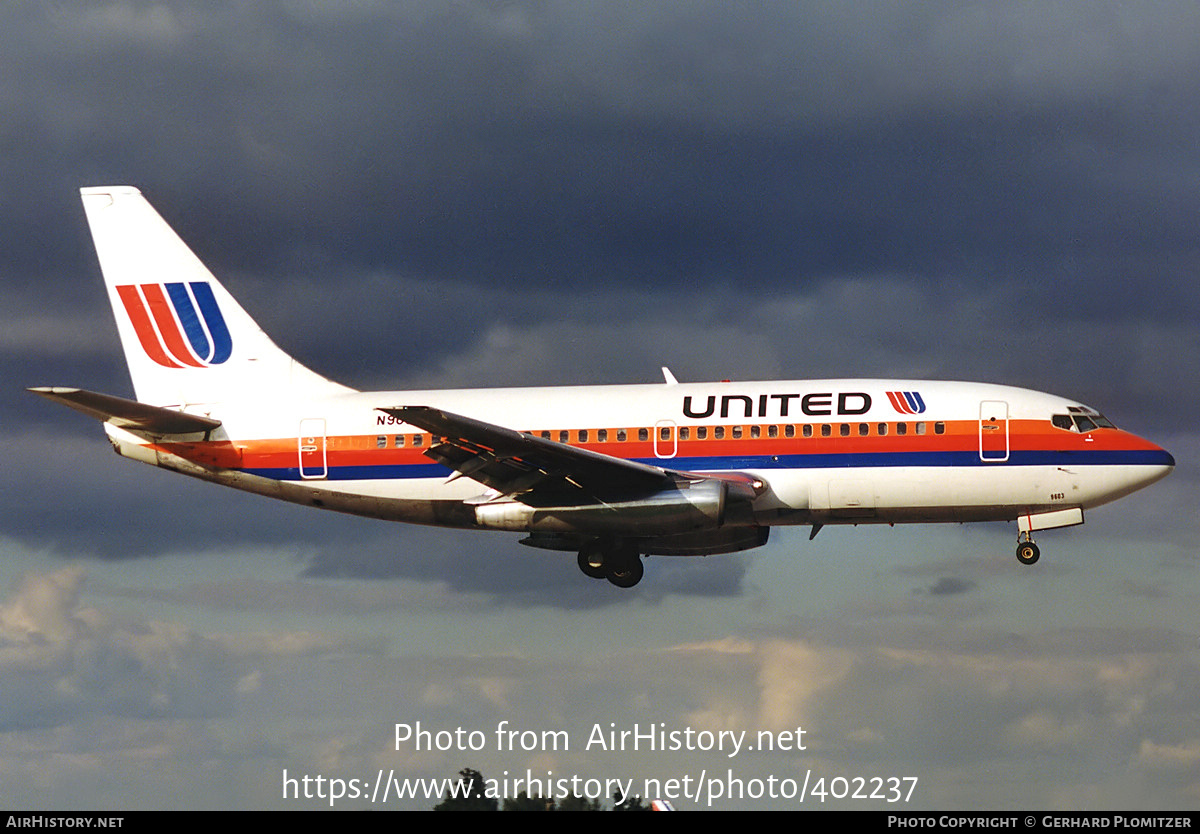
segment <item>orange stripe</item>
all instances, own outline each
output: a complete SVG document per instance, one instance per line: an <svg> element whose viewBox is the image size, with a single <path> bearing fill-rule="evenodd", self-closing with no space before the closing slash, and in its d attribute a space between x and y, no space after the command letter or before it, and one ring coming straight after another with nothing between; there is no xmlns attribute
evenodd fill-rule
<svg viewBox="0 0 1200 834"><path fill-rule="evenodd" d="M205 367L202 363L193 358L191 352L184 342L182 334L160 286L156 284L142 284L141 288L149 307L168 350L181 363L194 367Z"/></svg>
<svg viewBox="0 0 1200 834"><path fill-rule="evenodd" d="M143 349L152 360L165 367L176 368L182 367L168 357L164 351L144 306L136 286L131 285L116 286L118 294L122 301Z"/></svg>

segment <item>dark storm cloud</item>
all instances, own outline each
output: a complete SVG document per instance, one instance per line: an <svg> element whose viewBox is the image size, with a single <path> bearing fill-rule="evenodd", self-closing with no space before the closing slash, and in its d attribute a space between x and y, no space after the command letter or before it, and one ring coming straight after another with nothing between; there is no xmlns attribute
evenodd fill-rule
<svg viewBox="0 0 1200 834"><path fill-rule="evenodd" d="M327 345L337 370L362 364L363 345L340 334L346 321L411 363L431 352L444 354L497 321L546 321L577 299L581 311L616 288L652 286L641 308L661 313L687 294L736 287L727 315L773 303L780 292L809 296L850 277L890 276L922 297L902 313L905 336L929 353L929 333L949 326L946 307L994 304L983 327L1014 334L1014 350L1061 322L1192 322L1200 309L1193 273L1197 183L1194 173L1196 16L1190 7L1159 5L1154 14L1089 4L1044 10L946 4L921 9L880 3L868 14L841 8L696 5L648 10L636 5L365 5L119 4L7 9L11 165L5 169L11 280L55 311L102 311L76 297L96 271L73 190L81 183L124 178L139 183L206 260L228 276L289 349ZM840 341L857 344L876 335L846 324ZM73 326L47 321L48 336Z"/></svg>
<svg viewBox="0 0 1200 834"><path fill-rule="evenodd" d="M1191 88L1196 21L1187 6L1134 16L1122 7L1061 6L1050 12L947 4L922 10L882 3L867 14L847 8L705 4L649 10L635 4L364 4L326 9L316 4L117 4L8 11L13 105L28 118L8 127L16 155L33 163L9 169L10 196L80 179L131 177L168 206L199 216L199 241L219 235L218 264L282 272L347 263L489 280L534 280L545 288L570 289L580 282L736 280L745 287L867 270L950 272L969 282L1046 263L1065 294L1092 280L1114 289L1094 263L1119 239L1123 264L1099 264L1133 279L1156 272L1169 245L1189 252L1190 142L1196 116ZM45 241L48 220L59 226L67 197L43 195L14 231ZM1094 294L1072 294L1086 308Z"/></svg>

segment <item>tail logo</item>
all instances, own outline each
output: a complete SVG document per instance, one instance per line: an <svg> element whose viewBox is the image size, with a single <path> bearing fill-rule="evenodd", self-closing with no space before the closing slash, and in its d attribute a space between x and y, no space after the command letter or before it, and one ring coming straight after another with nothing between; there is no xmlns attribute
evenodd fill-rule
<svg viewBox="0 0 1200 834"><path fill-rule="evenodd" d="M145 353L156 363L167 368L204 367L224 363L231 355L232 339L209 283L205 280L186 283L178 282L158 284L120 285L115 288L123 304Z"/></svg>
<svg viewBox="0 0 1200 834"><path fill-rule="evenodd" d="M919 414L925 412L926 406L919 392L913 391L896 392L888 391L887 396L895 411L902 414Z"/></svg>

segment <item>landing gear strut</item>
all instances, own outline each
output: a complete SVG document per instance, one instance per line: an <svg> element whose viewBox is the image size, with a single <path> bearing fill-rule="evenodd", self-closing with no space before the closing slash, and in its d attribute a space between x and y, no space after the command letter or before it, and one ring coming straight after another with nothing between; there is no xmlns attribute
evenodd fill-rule
<svg viewBox="0 0 1200 834"><path fill-rule="evenodd" d="M609 543L598 540L586 543L580 551L577 561L579 568L587 576L598 579L607 578L610 583L622 588L631 588L640 582L644 573L644 566L636 547L630 545Z"/></svg>
<svg viewBox="0 0 1200 834"><path fill-rule="evenodd" d="M1037 562L1040 556L1040 550L1033 541L1031 532L1023 532L1018 534L1018 544L1016 550L1017 559L1023 564L1027 565L1031 565Z"/></svg>

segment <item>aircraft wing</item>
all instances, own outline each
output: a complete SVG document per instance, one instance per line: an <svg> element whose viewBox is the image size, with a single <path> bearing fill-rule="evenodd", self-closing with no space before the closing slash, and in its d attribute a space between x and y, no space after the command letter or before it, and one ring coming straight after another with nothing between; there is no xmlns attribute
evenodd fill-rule
<svg viewBox="0 0 1200 834"><path fill-rule="evenodd" d="M406 406L377 409L442 438L426 452L427 456L454 470L453 478L465 476L484 484L505 496L520 496L521 501L532 506L550 506L562 503L603 502L646 495L673 485L683 476L662 468L601 454L426 406Z"/></svg>
<svg viewBox="0 0 1200 834"><path fill-rule="evenodd" d="M26 389L32 393L62 404L89 416L125 429L159 435L168 435L210 432L221 425L221 420L190 414L105 394L75 388L53 387L38 387Z"/></svg>

